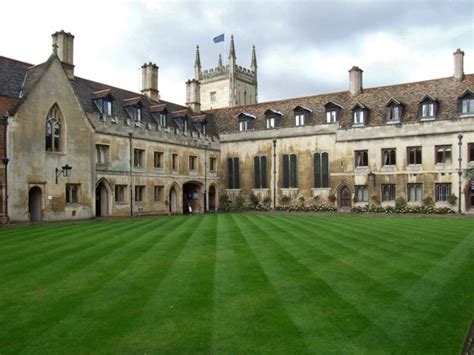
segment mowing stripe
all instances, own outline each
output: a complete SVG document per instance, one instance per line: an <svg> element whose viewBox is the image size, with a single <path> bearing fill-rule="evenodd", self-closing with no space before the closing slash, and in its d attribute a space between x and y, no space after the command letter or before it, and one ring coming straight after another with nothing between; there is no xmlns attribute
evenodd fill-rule
<svg viewBox="0 0 474 355"><path fill-rule="evenodd" d="M470 233L444 258L420 280L405 293L402 298L389 307L374 321L373 325L360 337L360 341L370 344L375 339L379 339L390 346L395 347L399 344L403 343L406 338L410 336L410 332L420 319L427 318L429 314L428 310L431 304L450 280L455 277L459 268L474 256L474 233ZM384 337L380 339L380 329L384 330ZM389 328L385 327L388 323L392 326Z"/></svg>
<svg viewBox="0 0 474 355"><path fill-rule="evenodd" d="M304 264L300 262L298 256L293 256L266 232L266 226L254 222L252 218L245 216L245 221L239 218L237 221L251 249L261 264L268 277L276 289L293 320L298 326L308 345L310 352L314 353L322 348L343 349L351 349L353 345L351 339L361 333L363 329L367 328L370 322L363 313L359 312L355 306L345 300L336 293L332 286L320 278ZM325 345L318 342L326 332L332 335L327 337ZM307 314L313 314L314 320L308 321Z"/></svg>
<svg viewBox="0 0 474 355"><path fill-rule="evenodd" d="M218 225L217 256L215 274L213 325L213 344L212 353L308 353L303 338L282 304L277 292L273 287L249 247L236 223L240 216L224 215L218 215Z"/></svg>
<svg viewBox="0 0 474 355"><path fill-rule="evenodd" d="M215 256L216 234L216 217L211 215L188 216L189 220L198 218L201 222L196 228L188 229L186 242L163 276L154 282L155 286L153 293L141 310L141 315L129 324L127 333L114 348L118 352L161 353L174 353L209 352L211 347L212 331L210 325L212 320Z"/></svg>
<svg viewBox="0 0 474 355"><path fill-rule="evenodd" d="M119 243L111 244L109 250L102 248L100 253L94 253L76 264L69 267L46 289L33 290L29 296L30 300L26 299L26 304L18 306L18 301L13 304L19 307L32 307L32 312L23 312L25 319L16 319L15 326L11 328L4 334L0 330L0 343L4 344L14 333L21 334L25 331L31 335L26 338L32 338L32 334L40 334L47 333L47 329L60 322L82 302L83 298L101 288L104 283L113 278L123 270L119 267L127 268L128 264L137 260L142 254L146 253L148 248L156 243L154 236L159 235L159 230L155 229L152 222L147 231L136 238L132 238L137 230L131 230L118 237L112 237L111 240L119 240ZM162 238L168 237L170 231L181 222L176 219L169 219L169 228L162 233ZM150 243L144 245L140 240L145 236ZM34 311L35 307L41 309L39 313ZM25 344L10 344L14 346L20 346ZM2 316L9 316L2 311ZM41 288L45 285L40 283ZM120 242L125 243L120 246ZM125 249L123 245L128 245Z"/></svg>
<svg viewBox="0 0 474 355"><path fill-rule="evenodd" d="M402 295L397 289L387 284L384 278L385 273L377 272L377 277L372 276L369 263L362 271L359 264L354 266L354 258L340 257L336 248L327 248L319 236L307 234L303 235L292 230L285 229L280 218L262 216L256 222L255 228L260 229L260 225L264 226L262 233L271 238L307 268L316 276L320 278L343 299L369 318L378 314L390 303ZM370 299L371 302L360 303L360 299ZM283 234L289 237L273 237L276 235L280 236ZM261 221L264 217L267 223Z"/></svg>

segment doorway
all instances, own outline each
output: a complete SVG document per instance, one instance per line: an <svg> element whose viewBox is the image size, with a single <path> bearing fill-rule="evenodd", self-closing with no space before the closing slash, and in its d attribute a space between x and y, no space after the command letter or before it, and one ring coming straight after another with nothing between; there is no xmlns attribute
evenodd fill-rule
<svg viewBox="0 0 474 355"><path fill-rule="evenodd" d="M104 216L108 216L109 214L109 210L108 191L103 181L102 181L97 185L96 190L96 216L99 217Z"/></svg>
<svg viewBox="0 0 474 355"><path fill-rule="evenodd" d="M340 189L339 194L340 195L339 202L339 207L344 208L350 208L351 206L351 191L348 186L344 186Z"/></svg>
<svg viewBox="0 0 474 355"><path fill-rule="evenodd" d="M170 191L169 198L170 203L169 204L170 213L175 214L177 211L177 193L175 187L173 186Z"/></svg>
<svg viewBox="0 0 474 355"><path fill-rule="evenodd" d="M33 222L41 221L42 219L42 193L41 189L37 186L33 186L29 191L28 199L29 203L29 207L30 221Z"/></svg>
<svg viewBox="0 0 474 355"><path fill-rule="evenodd" d="M216 190L214 185L211 185L209 188L208 196L209 200L209 211L215 211L216 207Z"/></svg>
<svg viewBox="0 0 474 355"><path fill-rule="evenodd" d="M197 183L193 182L188 182L183 185L183 214L196 213L202 212L202 207L204 204L204 200L201 201L201 195L200 191L201 185Z"/></svg>

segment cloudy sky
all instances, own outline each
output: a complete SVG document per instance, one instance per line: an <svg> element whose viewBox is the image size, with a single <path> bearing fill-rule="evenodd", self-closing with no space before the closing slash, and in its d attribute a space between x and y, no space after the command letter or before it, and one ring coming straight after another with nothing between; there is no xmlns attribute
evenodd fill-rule
<svg viewBox="0 0 474 355"><path fill-rule="evenodd" d="M63 29L75 35L74 59L76 67L76 75L134 91L139 90L139 66L145 62L153 61L160 67L159 86L161 98L183 104L185 100L185 81L194 75L194 57L196 44L200 45L203 68L216 67L219 52L227 61L229 36L234 33L238 64L249 68L252 44L256 44L259 75L259 102L348 89L348 70L355 64L364 70L364 87L386 85L453 75L453 53L458 47L465 51L465 72L474 73L474 1L419 1L371 0L355 1L289 1L161 1L157 0L129 1L16 1L1 1L2 27L0 42L0 55L36 64L45 61L51 53L51 33ZM226 35L226 43L214 44L212 38L222 33Z"/></svg>

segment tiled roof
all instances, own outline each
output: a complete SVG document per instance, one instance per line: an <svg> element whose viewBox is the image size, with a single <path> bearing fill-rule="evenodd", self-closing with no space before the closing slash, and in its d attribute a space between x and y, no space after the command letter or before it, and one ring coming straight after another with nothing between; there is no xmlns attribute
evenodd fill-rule
<svg viewBox="0 0 474 355"><path fill-rule="evenodd" d="M241 113L255 116L256 120L252 123L252 129L259 130L266 130L265 119L265 111L270 110L276 110L282 112L284 116L277 122L277 127L293 127L295 123L294 116L294 109L297 105L313 110L307 122L312 125L325 124L326 120L325 105L330 102L335 103L342 107L340 119L340 123L343 128L352 127L352 108L358 104L369 109L370 113L367 126L385 125L386 105L390 99L395 98L405 106L401 122L415 122L420 120L419 113L419 102L428 95L437 98L439 105L436 120L445 120L458 116L458 98L468 90L474 91L474 74L468 74L462 81L458 81L451 77L411 83L364 89L359 95L353 95L347 91L261 103L252 105L231 107L211 110L206 111L213 116L220 134L239 132L238 118Z"/></svg>
<svg viewBox="0 0 474 355"><path fill-rule="evenodd" d="M26 72L28 68L32 66L31 64L25 63L1 56L0 57L0 96L4 96L18 98L24 81Z"/></svg>

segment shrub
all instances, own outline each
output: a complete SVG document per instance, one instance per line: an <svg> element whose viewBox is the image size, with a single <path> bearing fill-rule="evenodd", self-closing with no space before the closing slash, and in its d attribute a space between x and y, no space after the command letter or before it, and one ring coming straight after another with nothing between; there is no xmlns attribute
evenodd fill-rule
<svg viewBox="0 0 474 355"><path fill-rule="evenodd" d="M393 207L386 207L371 205L367 205L365 206L359 206L351 208L351 212L356 213L365 213L369 212L376 213L400 213L407 214L405 213L420 214L451 214L456 212L449 208L445 207L439 208L423 206L405 207L401 208Z"/></svg>
<svg viewBox="0 0 474 355"><path fill-rule="evenodd" d="M457 198L457 196L453 193L448 196L448 202L453 206L457 205L456 204Z"/></svg>
<svg viewBox="0 0 474 355"><path fill-rule="evenodd" d="M334 204L336 200L336 196L333 192L332 194L329 194L328 197L328 201L332 203L333 204Z"/></svg>
<svg viewBox="0 0 474 355"><path fill-rule="evenodd" d="M300 196L298 199L301 205L304 205L305 200L304 196Z"/></svg>
<svg viewBox="0 0 474 355"><path fill-rule="evenodd" d="M406 200L402 197L398 197L395 202L395 208L398 210L400 210L406 207L407 205Z"/></svg>
<svg viewBox="0 0 474 355"><path fill-rule="evenodd" d="M259 196L255 195L256 194L252 193L250 195L250 201L255 205L257 205L258 204L260 200Z"/></svg>
<svg viewBox="0 0 474 355"><path fill-rule="evenodd" d="M373 204L378 205L382 204L381 203L380 197L377 195L373 195L371 198L371 199L373 203Z"/></svg>
<svg viewBox="0 0 474 355"><path fill-rule="evenodd" d="M245 208L245 201L244 197L240 194L236 197L235 204L235 206L237 210L244 210Z"/></svg>
<svg viewBox="0 0 474 355"><path fill-rule="evenodd" d="M270 206L272 202L272 201L271 197L268 196L264 198L263 201L263 205L269 207L270 207Z"/></svg>
<svg viewBox="0 0 474 355"><path fill-rule="evenodd" d="M433 207L435 204L432 197L431 196L427 196L427 197L423 199L423 206L426 207Z"/></svg>
<svg viewBox="0 0 474 355"><path fill-rule="evenodd" d="M287 205L291 202L291 198L289 196L285 195L284 195L280 197L280 203L283 205Z"/></svg>

